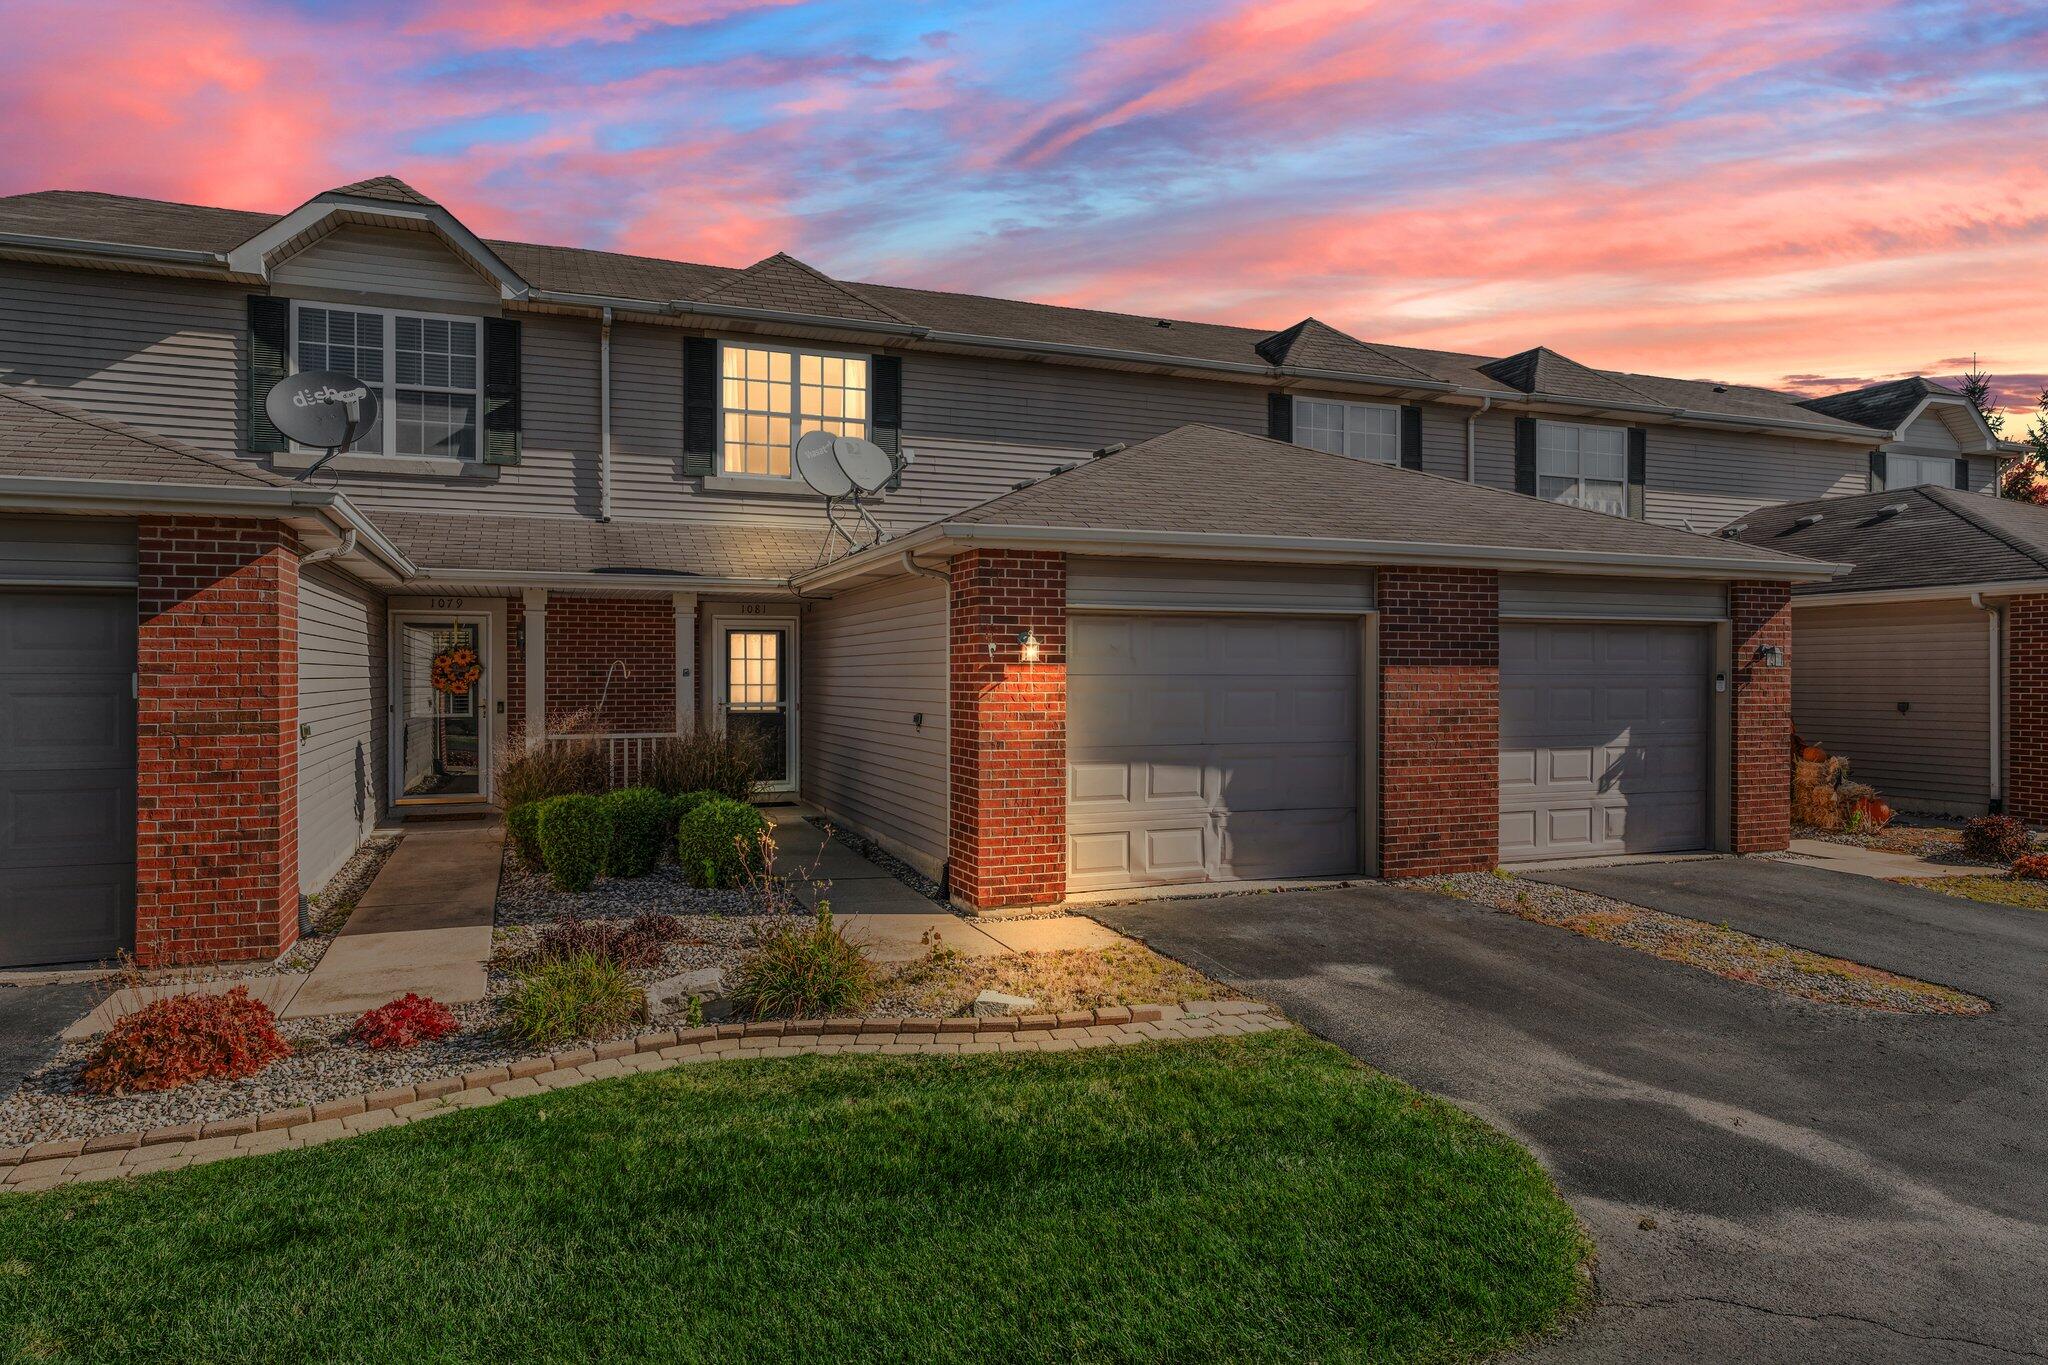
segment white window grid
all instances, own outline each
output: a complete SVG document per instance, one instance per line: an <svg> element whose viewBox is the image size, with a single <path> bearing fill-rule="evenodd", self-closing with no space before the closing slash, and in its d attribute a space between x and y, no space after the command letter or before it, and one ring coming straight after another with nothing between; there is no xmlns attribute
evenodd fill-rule
<svg viewBox="0 0 2048 1365"><path fill-rule="evenodd" d="M357 441L354 453L391 456L437 456L473 461L479 456L483 327L477 318L293 301L292 372L328 369L346 370L377 389L382 410L377 424Z"/></svg>
<svg viewBox="0 0 2048 1365"><path fill-rule="evenodd" d="M1294 443L1335 454L1389 464L1400 464L1401 452L1400 408L1391 405L1356 403L1296 397L1294 407Z"/></svg>
<svg viewBox="0 0 2048 1365"><path fill-rule="evenodd" d="M727 703L732 710L775 711L782 706L784 698L781 650L782 632L778 630L732 630L727 633Z"/></svg>
<svg viewBox="0 0 2048 1365"><path fill-rule="evenodd" d="M1617 516L1627 516L1628 429L1541 421L1537 425L1536 471L1538 496L1546 500L1578 506Z"/></svg>
<svg viewBox="0 0 2048 1365"><path fill-rule="evenodd" d="M865 356L725 342L721 347L721 471L727 475L792 478L791 452L793 440L814 429L858 438L868 435L870 362Z"/></svg>
<svg viewBox="0 0 2048 1365"><path fill-rule="evenodd" d="M1928 485L1943 487L1954 487L1954 457L1901 454L1888 454L1886 458L1886 490L1893 490Z"/></svg>

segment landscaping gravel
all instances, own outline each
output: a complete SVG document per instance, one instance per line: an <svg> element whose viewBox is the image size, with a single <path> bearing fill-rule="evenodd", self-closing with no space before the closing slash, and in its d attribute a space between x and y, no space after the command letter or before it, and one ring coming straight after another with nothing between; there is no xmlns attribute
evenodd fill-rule
<svg viewBox="0 0 2048 1365"><path fill-rule="evenodd" d="M1879 831L1828 831L1806 826L1795 827L1793 837L1916 857L1942 865L2004 867L2002 862L1970 856L1961 849L1961 827L1950 824L1894 823Z"/></svg>
<svg viewBox="0 0 2048 1365"><path fill-rule="evenodd" d="M1991 1003L1964 992L1715 925L1625 903L1578 890L1491 873L1474 873L1400 883L1407 888L1434 891L1704 970L1737 981L1824 1004L1896 1013L1970 1015L1988 1012Z"/></svg>

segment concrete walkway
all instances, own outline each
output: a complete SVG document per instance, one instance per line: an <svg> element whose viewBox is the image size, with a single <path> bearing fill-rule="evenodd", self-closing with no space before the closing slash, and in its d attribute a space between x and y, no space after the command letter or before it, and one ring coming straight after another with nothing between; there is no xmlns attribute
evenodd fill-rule
<svg viewBox="0 0 2048 1365"><path fill-rule="evenodd" d="M1888 880L1903 877L1947 877L1999 875L1999 869L1992 867L1966 866L1935 862L1915 856L1835 843L1823 840L1794 838L1790 844L1791 862L1855 875Z"/></svg>
<svg viewBox="0 0 2048 1365"><path fill-rule="evenodd" d="M811 879L826 883L821 892L848 939L862 945L874 960L890 964L916 960L937 943L973 958L1013 953L1108 947L1128 940L1095 921L1078 916L1054 916L1030 919L973 919L944 909L844 844L826 840L824 833L807 819L805 807L772 807L764 812L775 822L778 871L792 880L807 905L816 903Z"/></svg>
<svg viewBox="0 0 2048 1365"><path fill-rule="evenodd" d="M310 976L281 1011L286 1019L357 1013L412 991L446 1004L468 1003L484 997L504 836L501 820L489 818L472 822L411 826Z"/></svg>

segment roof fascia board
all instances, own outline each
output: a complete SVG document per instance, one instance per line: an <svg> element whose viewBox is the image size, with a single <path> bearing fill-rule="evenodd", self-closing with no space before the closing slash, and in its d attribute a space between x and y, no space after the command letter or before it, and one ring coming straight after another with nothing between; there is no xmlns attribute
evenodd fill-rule
<svg viewBox="0 0 2048 1365"><path fill-rule="evenodd" d="M342 493L298 487L210 488L204 486L137 482L27 478L0 475L0 508L48 512L149 515L183 512L286 518L314 514L340 531L356 530L358 539L404 579L417 572L409 559Z"/></svg>
<svg viewBox="0 0 2048 1365"><path fill-rule="evenodd" d="M567 591L609 588L658 590L666 592L747 591L793 592L789 579L772 577L717 577L683 574L638 574L579 571L530 571L428 566L415 570L415 581L463 583L491 586L548 588Z"/></svg>
<svg viewBox="0 0 2048 1365"><path fill-rule="evenodd" d="M1996 453L2002 444L1983 416L1967 398L1959 395L1927 394L1888 436L1891 442L1905 443L1907 431L1929 407L1937 405L1962 407L1967 410L1980 435L1982 444L1979 453Z"/></svg>
<svg viewBox="0 0 2048 1365"><path fill-rule="evenodd" d="M531 292L529 286L495 252L450 213L440 206L427 207L343 196L314 198L227 253L230 270L269 279L270 254L316 226L345 211L388 221L421 225L437 234L498 284L502 300L522 300Z"/></svg>
<svg viewBox="0 0 2048 1365"><path fill-rule="evenodd" d="M228 267L229 257L226 253L57 237L15 232L0 232L0 246L83 255L190 265Z"/></svg>
<svg viewBox="0 0 2048 1365"><path fill-rule="evenodd" d="M1793 597L1793 608L1919 602L1955 599L1964 600L1978 594L1988 597L2007 597L2025 595L2048 594L2048 579L2032 579L1937 585L1928 587L1834 591L1818 590L1800 592Z"/></svg>

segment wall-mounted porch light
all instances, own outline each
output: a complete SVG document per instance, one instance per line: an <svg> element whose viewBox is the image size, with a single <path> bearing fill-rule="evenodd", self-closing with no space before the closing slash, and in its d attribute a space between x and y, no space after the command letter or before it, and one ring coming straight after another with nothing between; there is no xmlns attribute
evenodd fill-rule
<svg viewBox="0 0 2048 1365"><path fill-rule="evenodd" d="M1781 669L1786 666L1783 648L1777 645L1768 644L1758 646L1753 656L1753 663L1764 668Z"/></svg>
<svg viewBox="0 0 2048 1365"><path fill-rule="evenodd" d="M1028 664L1039 663L1041 656L1041 643L1034 633L1027 629L1018 633L1019 657L1021 662Z"/></svg>

